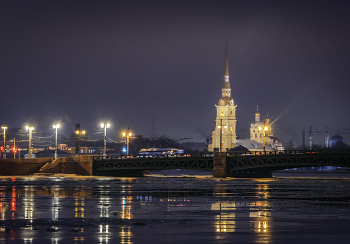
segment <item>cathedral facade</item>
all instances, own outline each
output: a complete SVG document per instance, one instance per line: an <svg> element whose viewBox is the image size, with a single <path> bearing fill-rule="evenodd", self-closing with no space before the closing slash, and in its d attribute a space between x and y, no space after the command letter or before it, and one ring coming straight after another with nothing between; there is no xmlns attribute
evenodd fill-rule
<svg viewBox="0 0 350 244"><path fill-rule="evenodd" d="M253 140L259 143L263 143L264 141L264 134L265 132L265 137L272 136L274 136L272 134L271 125L270 127L268 116L267 117L264 122L261 122L260 119L260 114L257 108L257 112L255 115L255 122L253 123L251 123L250 132L250 140Z"/></svg>

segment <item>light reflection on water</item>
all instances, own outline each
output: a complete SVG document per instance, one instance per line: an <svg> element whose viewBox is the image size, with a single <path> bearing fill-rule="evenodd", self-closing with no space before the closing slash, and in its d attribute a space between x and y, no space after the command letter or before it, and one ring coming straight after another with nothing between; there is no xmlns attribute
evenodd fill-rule
<svg viewBox="0 0 350 244"><path fill-rule="evenodd" d="M306 214L318 217L325 213L349 220L349 205L335 208L332 203L324 202L320 205L318 200L327 197L346 197L345 202L350 201L349 190L349 180L337 181L322 180L312 181L308 180L284 179L252 180L248 179L224 180L201 178L190 179L154 178L139 178L129 179L109 178L109 181L94 178L85 181L60 178L54 180L43 178L39 179L21 178L3 179L0 189L0 214L2 222L0 229L0 243L40 243L40 241L55 243L137 243L150 232L155 236L167 233L174 237L169 241L177 244L182 233L191 233L192 238L203 238L202 231L207 236L205 240L212 243L233 237L231 233L250 233L248 243L270 243L279 232L286 231L273 219L306 219ZM162 243L161 238L154 243Z"/></svg>
<svg viewBox="0 0 350 244"><path fill-rule="evenodd" d="M120 231L119 233L120 239L120 243L123 244L129 244L133 243L131 241L132 235L131 228L130 226L126 227L122 226Z"/></svg>

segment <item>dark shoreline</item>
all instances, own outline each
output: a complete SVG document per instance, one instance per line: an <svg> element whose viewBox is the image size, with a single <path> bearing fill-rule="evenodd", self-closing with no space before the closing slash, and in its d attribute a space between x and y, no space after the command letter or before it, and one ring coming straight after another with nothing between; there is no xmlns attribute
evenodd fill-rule
<svg viewBox="0 0 350 244"><path fill-rule="evenodd" d="M294 171L290 170L290 171L281 170L279 171L275 171L272 173L293 173L304 174L302 173L308 174L312 173L323 174L349 174L350 176L350 171L298 171L292 170Z"/></svg>

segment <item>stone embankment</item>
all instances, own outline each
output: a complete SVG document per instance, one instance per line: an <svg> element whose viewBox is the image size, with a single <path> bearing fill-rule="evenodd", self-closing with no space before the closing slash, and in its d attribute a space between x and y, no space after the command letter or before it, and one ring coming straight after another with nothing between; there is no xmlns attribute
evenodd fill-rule
<svg viewBox="0 0 350 244"><path fill-rule="evenodd" d="M71 157L64 157L53 160L53 158L43 158L21 159L6 159L0 160L0 175L6 176L13 175L21 175L44 174L69 174L88 175L92 175L93 161L93 156L75 156Z"/></svg>

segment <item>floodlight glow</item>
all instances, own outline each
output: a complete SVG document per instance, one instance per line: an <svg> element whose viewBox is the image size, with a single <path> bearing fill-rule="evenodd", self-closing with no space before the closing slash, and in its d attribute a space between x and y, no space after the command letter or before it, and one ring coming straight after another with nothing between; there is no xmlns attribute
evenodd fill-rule
<svg viewBox="0 0 350 244"><path fill-rule="evenodd" d="M53 125L53 128L55 129L58 128L56 129L60 128L60 124Z"/></svg>

